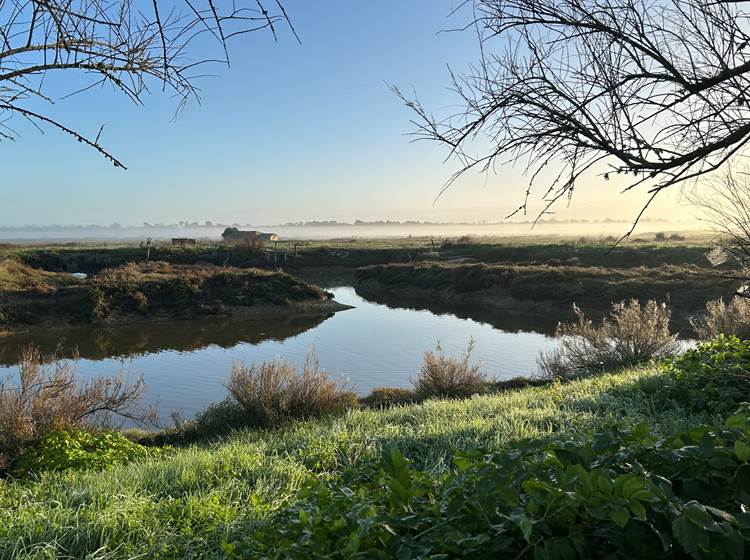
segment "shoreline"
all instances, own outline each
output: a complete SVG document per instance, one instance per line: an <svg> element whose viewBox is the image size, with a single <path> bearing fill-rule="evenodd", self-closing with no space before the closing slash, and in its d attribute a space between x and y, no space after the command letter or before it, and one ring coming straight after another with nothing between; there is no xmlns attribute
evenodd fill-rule
<svg viewBox="0 0 750 560"><path fill-rule="evenodd" d="M103 329L142 324L179 323L188 323L198 320L213 320L230 319L235 320L260 319L271 319L276 320L319 316L348 310L355 307L330 300L324 300L301 302L295 302L283 305L264 304L246 307L242 306L225 306L220 313L197 314L193 316L179 316L162 314L146 317L133 314L123 315L100 322L90 322L56 318L30 326L22 325L16 327L4 325L0 330L0 341L6 338L21 335L30 334L44 330L55 332L62 331L72 328L98 328Z"/></svg>

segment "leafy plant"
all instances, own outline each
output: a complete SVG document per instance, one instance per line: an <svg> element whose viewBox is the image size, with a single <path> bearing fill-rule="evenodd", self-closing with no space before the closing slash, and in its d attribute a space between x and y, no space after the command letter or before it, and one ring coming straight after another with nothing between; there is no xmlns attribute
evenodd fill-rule
<svg viewBox="0 0 750 560"><path fill-rule="evenodd" d="M45 471L62 471L70 469L103 469L119 463L159 456L164 452L158 448L148 448L133 442L120 433L109 431L94 432L84 430L75 429L53 431L44 435L28 446L12 465L12 472L18 476Z"/></svg>
<svg viewBox="0 0 750 560"><path fill-rule="evenodd" d="M261 556L271 558L463 558L496 557L545 559L568 558L649 558L743 559L750 522L745 506L750 502L750 428L746 409L728 418L722 429L699 426L658 441L644 424L625 431L614 428L579 443L566 439L524 440L501 452L472 451L454 454L454 469L442 475L414 469L394 446L385 448L379 472L350 472L337 480L312 482L298 501L246 538L227 544L224 551L231 557Z"/></svg>
<svg viewBox="0 0 750 560"><path fill-rule="evenodd" d="M671 379L671 383L660 392L661 398L671 398L694 410L706 410L721 414L733 410L741 403L750 401L750 341L721 335L712 341L699 344L696 348L690 349L680 356L665 363L661 368Z"/></svg>

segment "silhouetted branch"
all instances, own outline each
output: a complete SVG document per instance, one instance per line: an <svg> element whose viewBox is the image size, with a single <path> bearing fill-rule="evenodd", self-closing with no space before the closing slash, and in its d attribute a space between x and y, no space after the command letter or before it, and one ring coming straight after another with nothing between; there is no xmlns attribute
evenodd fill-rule
<svg viewBox="0 0 750 560"><path fill-rule="evenodd" d="M193 48L193 42L202 35L213 37L223 53L220 62L229 63L228 39L239 34L270 27L276 36L274 24L286 21L295 37L299 39L281 3L275 0L275 12L268 11L260 0L217 4L214 0L152 0L150 9L133 0L0 0L0 140L11 140L18 136L9 124L15 115L40 125L50 125L98 151L119 168L125 166L100 144L101 128L95 139L90 139L40 107L39 102L53 104L53 96L45 94L50 78L60 72L75 73L84 84L72 94L108 84L136 103L141 104L152 82L176 94L178 111L190 99L200 100L191 69L217 60L200 51L211 47L204 42Z"/></svg>
<svg viewBox="0 0 750 560"><path fill-rule="evenodd" d="M415 138L442 142L461 165L446 187L469 170L487 172L504 163L520 164L531 177L528 194L516 212L526 212L530 192L542 169L559 165L562 171L543 189L544 212L561 199L569 199L582 176L596 172L606 181L613 173L634 176L626 190L646 186L651 199L665 189L716 170L750 142L750 28L746 2L689 0L472 0L472 28L478 30L481 47L480 61L465 75L452 75L452 88L458 98L461 110L435 118L414 98L395 91L415 113Z"/></svg>

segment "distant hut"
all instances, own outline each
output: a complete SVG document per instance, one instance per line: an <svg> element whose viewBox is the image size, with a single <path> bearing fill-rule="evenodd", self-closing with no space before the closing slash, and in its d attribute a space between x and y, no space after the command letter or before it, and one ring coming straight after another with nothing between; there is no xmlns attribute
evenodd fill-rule
<svg viewBox="0 0 750 560"><path fill-rule="evenodd" d="M254 244L272 241L279 241L279 236L275 233L265 233L254 230L248 231L244 231L234 227L228 227L222 234L222 239L227 242L236 243L243 243Z"/></svg>

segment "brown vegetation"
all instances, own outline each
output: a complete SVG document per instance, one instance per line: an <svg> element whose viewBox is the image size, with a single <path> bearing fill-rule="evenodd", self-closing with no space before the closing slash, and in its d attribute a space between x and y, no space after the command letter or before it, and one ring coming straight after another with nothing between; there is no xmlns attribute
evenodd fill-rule
<svg viewBox="0 0 750 560"><path fill-rule="evenodd" d="M318 417L340 413L357 405L357 395L349 390L342 381L332 378L326 370L321 369L318 360L311 352L306 358L301 373L297 371L289 362L280 359L273 362L264 362L259 365L254 364L248 367L243 364L235 365L227 385L230 395L241 406L245 416L245 425L267 427L277 426L288 420Z"/></svg>
<svg viewBox="0 0 750 560"><path fill-rule="evenodd" d="M63 325L79 322L112 323L147 317L190 318L198 316L231 314L242 308L328 301L330 294L310 284L281 272L205 265L177 265L164 262L131 263L106 269L89 279L79 280L67 274L40 271L14 261L0 271L0 280L4 271L13 279L0 287L0 324L10 327L45 323Z"/></svg>
<svg viewBox="0 0 750 560"><path fill-rule="evenodd" d="M692 319L691 323L699 338L703 340L709 340L721 334L732 335L745 339L750 339L750 299L738 297L734 297L728 303L721 299L711 301L706 304L706 312L701 316Z"/></svg>
<svg viewBox="0 0 750 560"><path fill-rule="evenodd" d="M719 271L692 266L662 266L658 268L605 268L596 266L491 264L457 264L429 262L416 264L397 264L365 267L357 270L357 279L360 286L393 292L422 291L433 299L471 304L476 303L504 308L513 301L547 305L568 311L571 301L591 314L607 313L611 303L634 298L645 300L668 301L681 323L689 327L686 317L701 311L707 301L733 293L736 288L736 281Z"/></svg>
<svg viewBox="0 0 750 560"><path fill-rule="evenodd" d="M464 398L485 391L489 384L489 380L482 370L481 364L471 364L471 357L475 342L471 341L462 357L458 359L447 356L439 344L435 351L430 351L425 353L423 364L416 378L413 382L417 395L423 398L435 397L440 398Z"/></svg>
<svg viewBox="0 0 750 560"><path fill-rule="evenodd" d="M632 366L655 359L660 359L673 355L678 351L677 336L669 332L670 311L665 304L659 304L652 300L643 306L636 300L613 304L611 314L599 324L594 324L580 309L573 307L579 321L572 323L563 323L558 326L556 334L559 338L559 347L539 357L540 371L550 377L562 378L595 372L612 371L622 367Z"/></svg>

